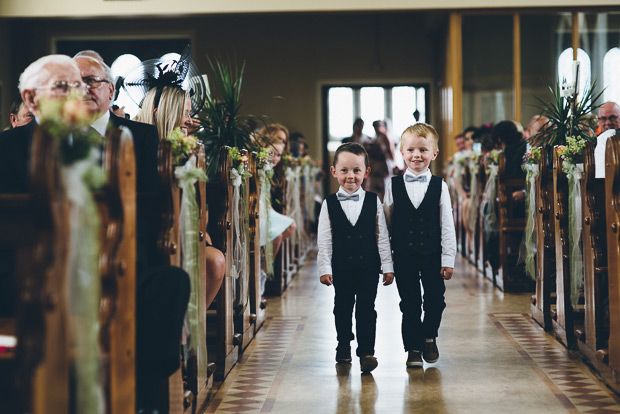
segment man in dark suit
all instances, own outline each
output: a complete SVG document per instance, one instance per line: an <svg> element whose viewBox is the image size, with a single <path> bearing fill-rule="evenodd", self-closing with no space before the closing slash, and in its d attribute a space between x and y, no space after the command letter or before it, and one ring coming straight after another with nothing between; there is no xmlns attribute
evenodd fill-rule
<svg viewBox="0 0 620 414"><path fill-rule="evenodd" d="M167 378L179 367L181 329L189 296L189 277L182 269L171 266L156 266L154 261L148 257L155 251L158 226L152 222L153 216L144 198L139 196L137 210L137 320L136 350L137 368L137 398L138 408L155 408L157 393L156 388L167 387ZM137 177L137 193L158 193L158 173L157 169L158 139L156 126L132 121L114 115L109 108L114 95L114 84L110 68L102 61L95 58L78 54L73 59L79 67L82 80L86 86L85 103L96 120L90 125L104 137L107 129L122 126L128 128L133 135Z"/></svg>

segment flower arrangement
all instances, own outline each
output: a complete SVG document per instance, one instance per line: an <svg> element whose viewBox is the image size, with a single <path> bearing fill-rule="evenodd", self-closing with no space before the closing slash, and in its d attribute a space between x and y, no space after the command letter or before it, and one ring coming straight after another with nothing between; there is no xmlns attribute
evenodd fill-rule
<svg viewBox="0 0 620 414"><path fill-rule="evenodd" d="M191 135L186 135L181 131L180 127L176 127L165 140L172 143L172 151L174 164L176 165L180 164L182 160L188 156L196 148L197 144L197 140L195 136Z"/></svg>
<svg viewBox="0 0 620 414"><path fill-rule="evenodd" d="M68 166L85 159L89 156L91 148L98 146L103 142L103 138L94 130L88 127L94 120L80 96L76 94L71 94L63 99L49 99L41 98L39 105L41 117L41 126L55 138L59 140L59 146L62 163Z"/></svg>
<svg viewBox="0 0 620 414"><path fill-rule="evenodd" d="M249 158L247 154L242 154L238 147L231 147L229 150L229 155L233 163L233 168L237 169L242 179L250 178L252 176L248 169Z"/></svg>
<svg viewBox="0 0 620 414"><path fill-rule="evenodd" d="M562 159L571 163L575 164L583 162L583 154L586 144L586 140L582 137L570 136L566 138L566 145L560 145L555 147L555 149L558 154Z"/></svg>
<svg viewBox="0 0 620 414"><path fill-rule="evenodd" d="M539 147L532 147L524 154L523 159L524 164L538 164L541 158L541 148Z"/></svg>
<svg viewBox="0 0 620 414"><path fill-rule="evenodd" d="M257 156L258 166L260 168L264 168L267 164L271 163L272 153L270 149L266 147L263 147L258 150Z"/></svg>
<svg viewBox="0 0 620 414"><path fill-rule="evenodd" d="M499 165L499 159L500 153L503 151L494 149L495 150L490 151L488 155L488 160L490 165Z"/></svg>

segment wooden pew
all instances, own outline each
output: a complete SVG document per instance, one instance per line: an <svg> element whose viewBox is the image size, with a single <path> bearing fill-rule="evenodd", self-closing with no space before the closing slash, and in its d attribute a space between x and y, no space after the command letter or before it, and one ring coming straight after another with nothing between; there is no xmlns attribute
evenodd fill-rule
<svg viewBox="0 0 620 414"><path fill-rule="evenodd" d="M522 206L518 206L513 200L512 196L513 192L522 190L525 186L525 177L507 177L505 155L501 153L499 159L499 166L497 180L499 219L499 254L500 266L495 284L506 293L526 292L534 290L534 282L526 275L524 264L518 264L519 247L525 230L525 217Z"/></svg>
<svg viewBox="0 0 620 414"><path fill-rule="evenodd" d="M233 303L233 280L230 271L232 259L231 253L232 231L232 214L231 210L232 190L230 183L230 173L231 163L228 147L223 147L220 151L217 181L207 183L207 200L209 206L210 216L208 227L214 246L226 255L226 272L219 292L207 313L207 339L208 353L210 362L214 362L216 367L215 376L215 381L223 381L239 359L239 347L241 343L241 334L235 333Z"/></svg>
<svg viewBox="0 0 620 414"><path fill-rule="evenodd" d="M259 175L257 153L252 151L250 159L250 172L252 176L249 180L249 209L250 243L249 247L250 255L249 279L250 283L250 319L254 327L255 333L263 326L265 319L265 309L268 302L262 296L260 282L262 266L260 240L260 215L259 217L261 184Z"/></svg>
<svg viewBox="0 0 620 414"><path fill-rule="evenodd" d="M553 333L569 350L575 346L574 321L573 308L570 299L571 290L570 275L568 221L568 180L566 175L562 170L562 159L558 156L557 151L553 151L553 187L554 191L553 200L554 204L553 208L555 220L554 232L555 236L556 280L556 310L551 312Z"/></svg>
<svg viewBox="0 0 620 414"><path fill-rule="evenodd" d="M128 130L115 129L107 134L103 156L103 167L107 174L107 181L103 191L96 194L98 208L101 219L101 233L99 269L101 281L100 320L100 340L105 378L105 392L107 412L111 414L127 412L127 407L135 407L135 347L136 301L136 172L133 140Z"/></svg>
<svg viewBox="0 0 620 414"><path fill-rule="evenodd" d="M551 319L551 309L555 304L555 235L554 231L555 223L553 196L553 173L549 162L550 156L548 150L542 148L539 165L539 174L536 180L536 209L537 213L536 220L537 243L536 264L536 293L532 296L531 307L532 318L549 332L552 328Z"/></svg>
<svg viewBox="0 0 620 414"><path fill-rule="evenodd" d="M596 351L601 362L599 366L601 375L604 381L617 392L620 392L620 240L619 236L620 220L620 136L615 136L608 139L606 145L605 168L605 193L607 250L609 289L609 333L608 348Z"/></svg>
<svg viewBox="0 0 620 414"><path fill-rule="evenodd" d="M54 412L63 413L69 411L69 371L70 357L68 352L66 296L64 290L68 259L68 203L59 194L59 167L53 138L39 128L35 132L32 140L30 158L30 192L25 194L0 194L0 247L9 249L16 253L15 271L16 291L15 318L0 320L0 334L17 337L16 351L0 355L0 377L5 388L1 389L0 411L9 413L13 412L46 413Z"/></svg>
<svg viewBox="0 0 620 414"><path fill-rule="evenodd" d="M579 349L586 360L597 369L600 362L596 354L599 349L607 349L609 329L609 322L605 315L605 308L604 304L608 302L607 269L607 244L605 206L605 178L595 178L594 144L587 142L584 154L584 179L582 185L583 239L584 277L584 294L585 298L584 309L584 327L576 327L575 332Z"/></svg>

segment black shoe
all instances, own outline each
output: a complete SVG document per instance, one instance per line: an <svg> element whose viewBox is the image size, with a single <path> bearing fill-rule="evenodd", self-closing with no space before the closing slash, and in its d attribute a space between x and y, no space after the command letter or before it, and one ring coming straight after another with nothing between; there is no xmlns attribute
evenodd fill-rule
<svg viewBox="0 0 620 414"><path fill-rule="evenodd" d="M416 368L423 367L421 352L417 350L412 350L408 352L408 356L407 360L406 365L409 368Z"/></svg>
<svg viewBox="0 0 620 414"><path fill-rule="evenodd" d="M372 355L364 355L360 357L360 364L361 372L364 373L369 373L375 369L378 366L378 362L376 358Z"/></svg>
<svg viewBox="0 0 620 414"><path fill-rule="evenodd" d="M342 364L347 364L352 362L351 351L351 350L350 346L338 346L336 349L336 359L337 363Z"/></svg>
<svg viewBox="0 0 620 414"><path fill-rule="evenodd" d="M436 363L439 358L439 353L435 338L430 339L425 339L423 355L424 360L428 363Z"/></svg>

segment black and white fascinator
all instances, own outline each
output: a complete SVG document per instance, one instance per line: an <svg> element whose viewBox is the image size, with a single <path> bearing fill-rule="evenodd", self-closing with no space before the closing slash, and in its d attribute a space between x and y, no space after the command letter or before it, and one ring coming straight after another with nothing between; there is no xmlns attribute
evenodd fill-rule
<svg viewBox="0 0 620 414"><path fill-rule="evenodd" d="M178 87L189 93L191 101L191 117L195 116L203 107L207 90L205 82L191 56L190 46L188 44L178 60L165 58L147 60L142 62L128 73L124 80L122 87L136 104L141 107L145 96L152 88L157 88L154 108L158 107L163 88L167 86Z"/></svg>

